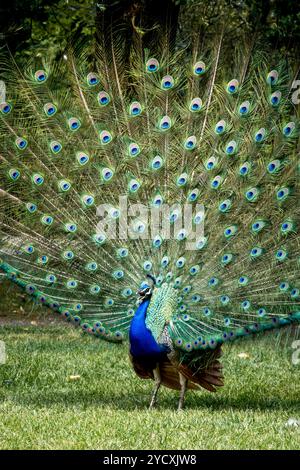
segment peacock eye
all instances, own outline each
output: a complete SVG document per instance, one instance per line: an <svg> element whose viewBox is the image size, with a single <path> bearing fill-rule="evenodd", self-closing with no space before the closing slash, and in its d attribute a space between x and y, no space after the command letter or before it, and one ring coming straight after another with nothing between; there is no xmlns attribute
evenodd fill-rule
<svg viewBox="0 0 300 470"><path fill-rule="evenodd" d="M128 152L129 156L131 157L135 157L139 155L141 151L139 145L136 143L132 143L129 145Z"/></svg>
<svg viewBox="0 0 300 470"><path fill-rule="evenodd" d="M150 73L156 72L159 68L159 64L158 60L154 58L150 58L146 63L146 71Z"/></svg>
<svg viewBox="0 0 300 470"><path fill-rule="evenodd" d="M152 202L153 206L158 207L159 207L163 204L163 200L162 196L158 194L154 197Z"/></svg>
<svg viewBox="0 0 300 470"><path fill-rule="evenodd" d="M15 141L15 143L18 149L21 150L25 150L28 144L27 140L25 138L21 137L17 137Z"/></svg>
<svg viewBox="0 0 300 470"><path fill-rule="evenodd" d="M282 130L282 132L285 137L289 137L294 133L295 127L296 127L295 122L288 122L290 123L286 124Z"/></svg>
<svg viewBox="0 0 300 470"><path fill-rule="evenodd" d="M236 225L232 225L227 227L226 227L224 231L224 234L225 238L229 238L236 234L238 229Z"/></svg>
<svg viewBox="0 0 300 470"><path fill-rule="evenodd" d="M123 269L119 269L115 271L114 271L112 275L114 279L118 280L123 279L124 275L124 271L121 270Z"/></svg>
<svg viewBox="0 0 300 470"><path fill-rule="evenodd" d="M70 182L69 182L65 180L60 180L58 183L59 190L64 191L62 192L66 192L70 190L71 189L71 185Z"/></svg>
<svg viewBox="0 0 300 470"><path fill-rule="evenodd" d="M102 130L104 131L101 131L99 137L100 137L100 141L102 145L106 145L110 143L112 140L112 136L110 132L106 130Z"/></svg>
<svg viewBox="0 0 300 470"><path fill-rule="evenodd" d="M98 245L103 245L105 243L106 239L106 235L103 233L96 233L98 234L94 234L93 237L92 236L94 242Z"/></svg>
<svg viewBox="0 0 300 470"><path fill-rule="evenodd" d="M88 207L92 206L94 204L94 200L95 201L93 196L88 194L86 194L82 196L81 199L84 205Z"/></svg>
<svg viewBox="0 0 300 470"><path fill-rule="evenodd" d="M272 160L267 166L267 170L270 174L274 174L278 173L278 172L281 168L281 161L279 160Z"/></svg>
<svg viewBox="0 0 300 470"><path fill-rule="evenodd" d="M249 101L245 101L240 105L239 110L239 115L243 117L249 115L250 109L250 103Z"/></svg>
<svg viewBox="0 0 300 470"><path fill-rule="evenodd" d="M276 196L277 200L281 202L286 200L290 194L290 189L287 187L282 187L276 192Z"/></svg>
<svg viewBox="0 0 300 470"><path fill-rule="evenodd" d="M219 211L224 213L230 210L232 204L230 200L228 199L220 203L219 207Z"/></svg>
<svg viewBox="0 0 300 470"><path fill-rule="evenodd" d="M77 162L82 166L89 162L89 156L84 152L77 152L76 157Z"/></svg>
<svg viewBox="0 0 300 470"><path fill-rule="evenodd" d="M161 261L161 266L165 268L166 267L167 267L169 263L169 259L168 256L164 256Z"/></svg>
<svg viewBox="0 0 300 470"><path fill-rule="evenodd" d="M154 170L159 170L163 165L163 161L162 157L161 157L158 155L154 157L151 163L151 168Z"/></svg>
<svg viewBox="0 0 300 470"><path fill-rule="evenodd" d="M216 124L214 132L219 135L223 134L224 133L226 128L226 124L225 120L221 120Z"/></svg>
<svg viewBox="0 0 300 470"><path fill-rule="evenodd" d="M48 215L45 215L41 217L41 222L45 225L49 226L52 225L53 221L54 221L53 217Z"/></svg>
<svg viewBox="0 0 300 470"><path fill-rule="evenodd" d="M189 271L192 276L196 275L198 272L199 274L200 268L198 265L195 265L191 267Z"/></svg>
<svg viewBox="0 0 300 470"><path fill-rule="evenodd" d="M91 271L96 271L98 267L97 263L94 261L87 263L86 266L86 270Z"/></svg>
<svg viewBox="0 0 300 470"><path fill-rule="evenodd" d="M114 173L112 169L107 168L103 168L101 172L102 177L105 182L108 182L113 177Z"/></svg>
<svg viewBox="0 0 300 470"><path fill-rule="evenodd" d="M53 154L57 154L62 150L62 146L60 142L54 141L53 140L50 144L50 148Z"/></svg>
<svg viewBox="0 0 300 470"><path fill-rule="evenodd" d="M186 261L184 257L180 257L176 262L176 267L179 268L183 268L185 264Z"/></svg>
<svg viewBox="0 0 300 470"><path fill-rule="evenodd" d="M26 203L26 207L29 212L32 213L36 212L37 208L37 205L33 203Z"/></svg>
<svg viewBox="0 0 300 470"><path fill-rule="evenodd" d="M177 277L174 281L174 287L177 288L181 286L182 282L182 281L181 277Z"/></svg>
<svg viewBox="0 0 300 470"><path fill-rule="evenodd" d="M241 286L245 286L247 285L249 281L248 277L243 275L244 276L240 276L238 280L238 284Z"/></svg>
<svg viewBox="0 0 300 470"><path fill-rule="evenodd" d="M176 235L176 240L179 241L184 241L186 239L187 235L187 231L184 229L182 229L178 231Z"/></svg>
<svg viewBox="0 0 300 470"><path fill-rule="evenodd" d="M55 275L51 274L47 274L45 279L46 281L47 282L52 284L56 282L56 278L57 279Z"/></svg>
<svg viewBox="0 0 300 470"><path fill-rule="evenodd" d="M87 76L87 84L90 86L94 86L98 84L99 83L99 79L97 75L97 74L90 72Z"/></svg>
<svg viewBox="0 0 300 470"><path fill-rule="evenodd" d="M219 188L223 181L223 177L220 175L218 175L211 181L211 185L210 185L212 189L217 189Z"/></svg>
<svg viewBox="0 0 300 470"><path fill-rule="evenodd" d="M118 219L120 216L121 212L118 208L114 207L111 207L108 212L109 217L113 219Z"/></svg>
<svg viewBox="0 0 300 470"><path fill-rule="evenodd" d="M165 90L166 90L170 89L174 87L174 80L172 76L171 75L167 75L165 76L164 76L161 82L161 88Z"/></svg>
<svg viewBox="0 0 300 470"><path fill-rule="evenodd" d="M128 190L132 193L136 193L139 189L141 185L138 180L134 179L131 179L128 184Z"/></svg>
<svg viewBox="0 0 300 470"><path fill-rule="evenodd" d="M244 310L248 310L250 308L251 304L249 300L244 300L246 301L243 301L241 305L243 309Z"/></svg>
<svg viewBox="0 0 300 470"><path fill-rule="evenodd" d="M283 234L287 234L293 231L294 229L294 223L288 219L281 224L281 231Z"/></svg>
<svg viewBox="0 0 300 470"><path fill-rule="evenodd" d="M280 291L285 292L287 292L288 291L290 287L289 283L284 281L285 282L281 282L279 286Z"/></svg>
<svg viewBox="0 0 300 470"><path fill-rule="evenodd" d="M228 304L230 300L228 296L226 295L222 295L220 298L220 301L223 305L227 305ZM225 324L229 325L230 323L230 319L225 319L224 320ZM229 320L229 322L227 321Z"/></svg>
<svg viewBox="0 0 300 470"><path fill-rule="evenodd" d="M204 220L204 211L200 211L196 213L193 219L194 224L198 225L202 223Z"/></svg>
<svg viewBox="0 0 300 470"><path fill-rule="evenodd" d="M251 168L251 164L248 162L246 162L240 166L239 171L239 175L241 176L245 176L250 173Z"/></svg>
<svg viewBox="0 0 300 470"><path fill-rule="evenodd" d="M197 97L192 100L189 106L190 111L193 112L197 112L201 110L202 106L202 101L201 99Z"/></svg>
<svg viewBox="0 0 300 470"><path fill-rule="evenodd" d="M2 102L0 105L0 110L2 114L6 115L10 113L12 109L12 107L9 103L5 102Z"/></svg>
<svg viewBox="0 0 300 470"><path fill-rule="evenodd" d="M141 114L142 110L141 104L139 102L135 101L132 103L131 104L129 110L129 114L132 116L137 116Z"/></svg>
<svg viewBox="0 0 300 470"><path fill-rule="evenodd" d="M14 168L13 168L9 170L8 174L11 180L12 179L14 181L18 180L21 174L20 171Z"/></svg>
<svg viewBox="0 0 300 470"><path fill-rule="evenodd" d="M204 307L202 310L204 316L210 316L212 312L211 311L209 307Z"/></svg>
<svg viewBox="0 0 300 470"><path fill-rule="evenodd" d="M233 79L227 84L226 89L227 93L231 94L235 94L238 90L239 86L239 84L238 80L234 79Z"/></svg>
<svg viewBox="0 0 300 470"><path fill-rule="evenodd" d="M196 248L197 250L201 250L205 248L208 242L208 238L207 237L203 237L199 239L196 242Z"/></svg>
<svg viewBox="0 0 300 470"><path fill-rule="evenodd" d="M128 256L128 252L129 253L127 248L121 248L117 250L118 257L119 255L122 258L124 258Z"/></svg>
<svg viewBox="0 0 300 470"><path fill-rule="evenodd" d="M230 253L226 253L222 256L221 261L223 265L226 265L233 261L233 255Z"/></svg>
<svg viewBox="0 0 300 470"><path fill-rule="evenodd" d="M237 142L233 140L229 142L226 146L225 151L227 155L232 155L236 153L237 149Z"/></svg>
<svg viewBox="0 0 300 470"><path fill-rule="evenodd" d="M188 176L187 173L183 173L177 178L176 184L180 187L185 186L188 180Z"/></svg>
<svg viewBox="0 0 300 470"><path fill-rule="evenodd" d="M250 254L251 258L257 258L262 255L263 251L260 247L259 247L256 246L251 249Z"/></svg>
<svg viewBox="0 0 300 470"><path fill-rule="evenodd" d="M196 188L190 192L187 198L188 202L193 202L197 200L199 196L199 189Z"/></svg>
<svg viewBox="0 0 300 470"><path fill-rule="evenodd" d="M173 209L170 215L169 219L171 223L173 223L177 220L181 213L180 209L176 208L174 209Z"/></svg>
<svg viewBox="0 0 300 470"><path fill-rule="evenodd" d="M253 202L257 201L259 195L259 191L258 188L253 187L246 191L245 196L247 201L249 202Z"/></svg>
<svg viewBox="0 0 300 470"><path fill-rule="evenodd" d="M280 249L276 251L275 256L275 257L278 261L282 261L286 260L287 256L288 256L288 252L285 249L281 248Z"/></svg>
<svg viewBox="0 0 300 470"><path fill-rule="evenodd" d="M218 162L218 158L216 157L210 157L206 162L205 164L205 168L209 171L217 167Z"/></svg>
<svg viewBox="0 0 300 470"><path fill-rule="evenodd" d="M97 294L101 291L101 287L98 285L95 284L91 286L90 289L91 294ZM100 323L99 326L101 326Z"/></svg>
<svg viewBox="0 0 300 470"><path fill-rule="evenodd" d="M196 148L197 142L196 136L191 136L187 138L184 143L184 148L187 150L192 150Z"/></svg>
<svg viewBox="0 0 300 470"><path fill-rule="evenodd" d="M257 220L252 224L251 228L254 233L259 233L262 229L266 227L266 222L262 220Z"/></svg>
<svg viewBox="0 0 300 470"><path fill-rule="evenodd" d="M165 116L163 117L162 117L159 123L159 127L162 131L166 131L170 129L172 124L169 116Z"/></svg>
<svg viewBox="0 0 300 470"><path fill-rule="evenodd" d="M204 74L206 70L206 66L204 62L203 61L199 61L195 63L193 67L193 71L194 75L199 76L203 75Z"/></svg>
<svg viewBox="0 0 300 470"><path fill-rule="evenodd" d="M81 124L80 120L77 118L76 118L73 117L68 119L68 126L71 131L76 131L80 128Z"/></svg>
<svg viewBox="0 0 300 470"><path fill-rule="evenodd" d="M74 257L75 256L73 251L69 250L67 250L63 252L63 255L62 255L65 260L72 260Z"/></svg>
<svg viewBox="0 0 300 470"><path fill-rule="evenodd" d="M104 91L102 91L98 93L97 98L98 104L103 107L109 104L110 100L110 97L108 93Z"/></svg>
<svg viewBox="0 0 300 470"><path fill-rule="evenodd" d="M38 83L42 83L46 81L47 79L47 73L43 70L39 70L35 72L34 77L36 82Z"/></svg>
<svg viewBox="0 0 300 470"><path fill-rule="evenodd" d="M131 296L133 293L132 289L130 288L126 288L121 291L121 295L126 298Z"/></svg>
<svg viewBox="0 0 300 470"><path fill-rule="evenodd" d="M36 186L41 186L44 182L44 177L40 174L37 173L33 174L31 178L34 184L38 185Z"/></svg>
<svg viewBox="0 0 300 470"><path fill-rule="evenodd" d="M265 140L266 136L266 132L265 128L262 128L258 130L255 134L254 138L255 142L260 143L261 143Z"/></svg>
<svg viewBox="0 0 300 470"><path fill-rule="evenodd" d="M276 70L273 70L268 73L266 80L269 85L275 85L278 81L279 74L278 73Z"/></svg>
<svg viewBox="0 0 300 470"><path fill-rule="evenodd" d="M75 233L77 230L77 225L74 223L70 222L65 224L65 230L70 233Z"/></svg>
<svg viewBox="0 0 300 470"><path fill-rule="evenodd" d="M29 295L35 294L33 293L36 291L36 287L35 286L31 284L27 284L25 290Z"/></svg>
<svg viewBox="0 0 300 470"><path fill-rule="evenodd" d="M257 313L259 317L263 317L265 316L267 312L266 312L265 308L259 308L257 311Z"/></svg>
<svg viewBox="0 0 300 470"><path fill-rule="evenodd" d="M77 287L78 283L76 280L72 279L70 280L68 280L66 284L67 288L70 289L75 289Z"/></svg>
<svg viewBox="0 0 300 470"><path fill-rule="evenodd" d="M209 279L208 284L209 287L214 287L218 285L219 283L219 279L215 277L213 277Z"/></svg>
<svg viewBox="0 0 300 470"><path fill-rule="evenodd" d="M162 245L163 241L162 237L158 235L156 236L155 236L152 242L152 246L155 248L159 248Z"/></svg>
<svg viewBox="0 0 300 470"><path fill-rule="evenodd" d="M152 268L152 262L147 260L147 262L146 260L143 264L143 269L146 271L150 271Z"/></svg>
<svg viewBox="0 0 300 470"><path fill-rule="evenodd" d="M52 103L46 103L43 108L46 115L46 116L50 116L49 117L53 115L57 112L57 110L56 106Z"/></svg>
<svg viewBox="0 0 300 470"><path fill-rule="evenodd" d="M23 248L23 251L28 254L33 254L35 250L33 245L29 244L27 246L26 244Z"/></svg>
<svg viewBox="0 0 300 470"><path fill-rule="evenodd" d="M292 289L290 294L292 299L298 299L300 296L300 290L298 288L294 288Z"/></svg>
<svg viewBox="0 0 300 470"><path fill-rule="evenodd" d="M274 107L278 106L280 104L281 98L282 95L280 91L275 91L277 92L272 93L269 100L270 100L270 104Z"/></svg>

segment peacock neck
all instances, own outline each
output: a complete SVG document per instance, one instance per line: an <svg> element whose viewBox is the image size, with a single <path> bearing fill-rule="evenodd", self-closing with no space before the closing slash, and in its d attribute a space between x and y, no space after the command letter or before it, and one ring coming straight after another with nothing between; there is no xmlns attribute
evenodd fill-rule
<svg viewBox="0 0 300 470"><path fill-rule="evenodd" d="M130 351L133 357L143 357L158 358L165 354L166 352L164 347L156 342L151 332L147 327L145 322L147 311L150 302L149 298L140 304L136 311L131 323L130 328L129 336L130 342Z"/></svg>

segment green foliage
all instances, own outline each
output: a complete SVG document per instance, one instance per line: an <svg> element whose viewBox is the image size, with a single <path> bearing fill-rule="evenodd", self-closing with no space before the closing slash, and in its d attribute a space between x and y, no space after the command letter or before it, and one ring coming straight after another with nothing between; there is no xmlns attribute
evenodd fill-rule
<svg viewBox="0 0 300 470"><path fill-rule="evenodd" d="M12 4L8 1L1 2L1 17L0 21L2 36L13 52L27 56L46 50L48 57L57 57L67 44L70 37L76 35L88 41L93 37L97 29L101 28L102 22L105 15L112 15L113 20L124 21L128 29L132 33L136 19L140 16L150 15L153 10L157 16L144 18L141 26L136 26L136 31L150 30L152 21L163 23L164 19L157 11L157 0L121 0L107 0L103 1L89 0L42 0L30 1L17 0ZM222 20L226 25L227 29L231 31L233 41L238 38L241 33L258 31L263 32L266 41L274 44L289 54L296 52L297 44L300 40L300 9L293 0L219 0L215 3L208 0L164 0L169 9L180 7L180 15L177 29L188 34L197 29L202 28L205 34L215 33L216 27Z"/></svg>

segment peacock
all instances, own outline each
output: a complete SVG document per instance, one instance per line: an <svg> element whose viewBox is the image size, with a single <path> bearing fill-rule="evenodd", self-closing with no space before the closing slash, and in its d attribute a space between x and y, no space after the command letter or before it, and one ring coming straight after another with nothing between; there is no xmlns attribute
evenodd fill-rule
<svg viewBox="0 0 300 470"><path fill-rule="evenodd" d="M1 141L0 164L1 185L0 194L0 270L5 277L24 290L33 302L48 307L68 322L97 338L117 343L129 339L129 356L134 371L141 378L155 381L150 408L155 405L160 385L180 391L178 409L183 409L186 389L215 391L224 384L221 361L222 345L248 337L260 338L262 332L297 325L300 320L300 202L299 117L296 86L299 68L255 38L231 43L224 28L212 37L202 38L194 32L188 44L172 46L157 32L156 40L144 49L140 34L136 35L132 48L124 55L124 45L117 32L108 40L100 34L92 48L79 41L69 47L57 62L49 60L46 53L39 53L21 65L8 55L3 55L0 62L3 87L0 108L0 129Z"/></svg>

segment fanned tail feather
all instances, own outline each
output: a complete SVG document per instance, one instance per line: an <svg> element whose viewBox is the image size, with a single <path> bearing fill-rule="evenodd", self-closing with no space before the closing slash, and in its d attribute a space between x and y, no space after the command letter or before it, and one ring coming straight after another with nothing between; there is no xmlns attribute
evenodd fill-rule
<svg viewBox="0 0 300 470"><path fill-rule="evenodd" d="M11 58L0 59L8 95L0 106L1 153L0 158L1 191L0 196L0 270L35 300L59 312L63 317L98 337L112 341L121 341L126 335L136 307L135 294L146 274L155 276L157 289L167 284L173 288L171 306L175 305L168 318L168 331L176 347L184 352L218 348L222 343L268 330L278 329L300 321L300 294L299 275L300 259L299 222L300 218L299 109L292 101L292 85L300 70L284 62L275 64L271 53L257 51L252 40L250 48L242 41L231 50L225 30L220 35L203 45L198 37L188 53L184 50L170 51L164 40L158 41L154 50L143 50L139 38L131 51L129 63L124 63L121 41L113 34L109 49L103 36L95 44L92 61L90 50L81 44L68 51L60 63L50 64L42 57L20 68ZM200 380L209 388L221 385L222 379L217 360ZM181 225L183 209L192 209L186 226ZM165 210L163 220L171 230L165 231L158 212ZM150 213L157 217L152 225L148 222ZM199 230L204 220L204 234Z"/></svg>

